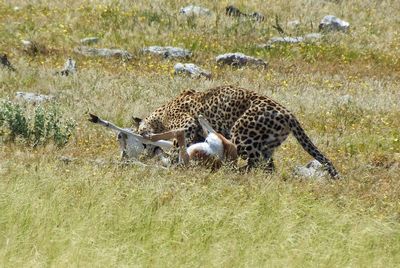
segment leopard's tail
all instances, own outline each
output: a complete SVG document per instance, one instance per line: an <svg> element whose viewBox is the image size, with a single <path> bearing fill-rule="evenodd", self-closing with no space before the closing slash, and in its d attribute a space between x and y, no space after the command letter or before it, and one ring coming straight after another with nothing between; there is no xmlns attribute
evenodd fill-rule
<svg viewBox="0 0 400 268"><path fill-rule="evenodd" d="M324 165L324 167L328 172L331 176L331 177L335 179L339 179L339 175L337 171L329 159L324 156L313 143L307 135L302 127L296 118L295 119L294 117L290 119L289 124L291 130L293 134L298 141L304 149L305 150L313 157L322 164Z"/></svg>

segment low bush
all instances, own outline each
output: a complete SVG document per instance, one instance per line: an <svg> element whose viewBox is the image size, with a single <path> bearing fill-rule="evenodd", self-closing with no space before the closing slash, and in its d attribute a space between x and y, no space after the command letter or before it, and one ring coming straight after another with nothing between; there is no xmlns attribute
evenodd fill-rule
<svg viewBox="0 0 400 268"><path fill-rule="evenodd" d="M43 145L53 141L57 147L61 147L66 144L73 133L76 125L73 119L63 120L62 115L55 105L49 106L40 105L33 108L26 105L5 101L0 104L0 137L4 137L6 141L14 142L18 137L31 146L35 147L39 145Z"/></svg>

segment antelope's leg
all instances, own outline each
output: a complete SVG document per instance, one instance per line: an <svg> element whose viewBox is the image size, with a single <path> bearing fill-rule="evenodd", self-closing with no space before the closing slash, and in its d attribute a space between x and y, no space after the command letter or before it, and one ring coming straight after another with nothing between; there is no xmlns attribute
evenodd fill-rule
<svg viewBox="0 0 400 268"><path fill-rule="evenodd" d="M189 155L187 152L186 142L185 137L185 132L183 131L178 131L176 136L179 148L179 162L185 164L183 165L187 165L189 162Z"/></svg>
<svg viewBox="0 0 400 268"><path fill-rule="evenodd" d="M204 117L205 116L199 115L198 117L198 121L202 128L204 133L206 136L210 133L218 134L217 133L214 129L213 129L209 123Z"/></svg>
<svg viewBox="0 0 400 268"><path fill-rule="evenodd" d="M224 160L227 161L236 163L236 162L238 158L237 148L235 144L234 144L229 140L225 138L222 134L217 133L218 136L221 140L223 144L224 150Z"/></svg>
<svg viewBox="0 0 400 268"><path fill-rule="evenodd" d="M141 142L145 144L151 144L168 150L169 149L173 146L172 142L160 139L155 142L152 141L147 138L126 129L121 128L108 121L104 120L97 116L89 113L90 116L89 121L102 125L113 130L118 131L125 134L126 135L134 137L136 139Z"/></svg>
<svg viewBox="0 0 400 268"><path fill-rule="evenodd" d="M177 129L157 134L152 134L144 138L151 140L150 141L156 142L160 140L165 140L176 139L178 144L179 150L179 163L184 163L182 164L187 165L189 162L189 156L187 152L185 136L185 130L187 129L181 128L182 129Z"/></svg>
<svg viewBox="0 0 400 268"><path fill-rule="evenodd" d="M156 142L162 140L167 140L176 139L179 134L180 136L180 133L184 133L185 129L181 128L183 129L179 129L171 130L166 132L155 134L150 134L147 136L142 137L146 139L147 139L153 142Z"/></svg>

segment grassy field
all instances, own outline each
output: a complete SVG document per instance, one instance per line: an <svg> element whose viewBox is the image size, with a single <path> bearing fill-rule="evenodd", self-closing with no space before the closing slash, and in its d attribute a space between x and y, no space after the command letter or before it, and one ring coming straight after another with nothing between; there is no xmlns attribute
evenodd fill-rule
<svg viewBox="0 0 400 268"><path fill-rule="evenodd" d="M51 144L33 147L19 139L10 143L4 131L0 131L0 267L149 267L239 267L310 267L399 267L400 260L400 38L398 13L400 2L396 0L314 1L196 1L214 12L209 18L186 17L176 14L187 1L47 1L12 0L0 2L0 53L5 52L18 72L0 68L0 99L13 101L17 90L55 95L58 106L63 115L76 121L77 127L68 144L60 149ZM129 126L131 115L143 117L185 89L205 90L211 87L228 84L238 85L270 96L294 112L310 137L333 162L343 177L340 181L306 179L293 176L294 166L305 164L311 159L292 136L277 150L275 156L277 171L271 175L256 169L245 176L224 168L214 174L201 168L164 170L155 166L125 166L118 163L119 151L115 134L87 122L87 112L93 112L122 126ZM288 34L295 36L317 31L319 21L327 14L333 14L351 23L350 33L332 33L315 43L261 49L256 46L279 34L273 27L276 14ZM193 51L193 62L213 72L213 80L193 79L173 75L173 66L178 60L166 60L141 54L139 49L148 45L168 45L185 47ZM102 39L95 47L124 48L135 55L130 62L118 59L86 58L73 52L80 39L89 36L97 36ZM215 65L215 56L228 52L241 52L269 61L269 70L222 67ZM223 10L227 4L234 4L245 12L259 11L267 17L262 24L226 17ZM78 62L78 74L66 77L54 76L70 55ZM37 55L28 55L22 48L21 39L33 40L44 45L47 49ZM298 29L290 30L285 23L298 18L302 23ZM74 160L68 164L59 159L66 156Z"/></svg>

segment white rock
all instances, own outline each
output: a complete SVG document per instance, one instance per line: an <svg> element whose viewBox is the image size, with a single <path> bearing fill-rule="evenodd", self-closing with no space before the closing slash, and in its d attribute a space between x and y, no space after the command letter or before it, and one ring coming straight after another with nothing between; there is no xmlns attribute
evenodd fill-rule
<svg viewBox="0 0 400 268"><path fill-rule="evenodd" d="M17 92L16 94L16 98L19 99L29 102L36 103L41 103L47 101L53 100L56 97L49 95L44 95L35 93L25 92Z"/></svg>
<svg viewBox="0 0 400 268"><path fill-rule="evenodd" d="M299 36L297 37L273 37L265 44L259 46L259 47L264 48L270 48L275 44L292 44L299 43L304 41L304 37Z"/></svg>
<svg viewBox="0 0 400 268"><path fill-rule="evenodd" d="M229 65L239 67L247 65L251 65L258 66L268 67L268 63L267 63L261 59L253 58L255 57L248 56L242 53L237 52L235 53L228 53L217 56L216 59L217 63Z"/></svg>
<svg viewBox="0 0 400 268"><path fill-rule="evenodd" d="M311 41L317 40L322 38L322 34L318 33L308 33L310 34L306 34L304 37L304 40Z"/></svg>
<svg viewBox="0 0 400 268"><path fill-rule="evenodd" d="M28 47L32 45L32 41L26 40L21 40L21 44L22 43L24 47Z"/></svg>
<svg viewBox="0 0 400 268"><path fill-rule="evenodd" d="M207 15L211 15L211 11L209 9L202 7L193 5L189 5L185 7L183 7L181 8L179 13L182 14L189 16L194 16L194 15L198 16Z"/></svg>
<svg viewBox="0 0 400 268"><path fill-rule="evenodd" d="M294 174L300 176L312 179L319 179L327 175L327 173L324 169L323 165L318 161L314 159L305 166L299 166L295 167Z"/></svg>
<svg viewBox="0 0 400 268"><path fill-rule="evenodd" d="M82 39L81 38L80 43L87 45L89 45L97 43L100 39L97 37L87 37Z"/></svg>
<svg viewBox="0 0 400 268"><path fill-rule="evenodd" d="M76 73L77 70L76 65L76 61L71 58L68 58L64 65L63 69L60 71L60 75L65 76L67 76Z"/></svg>
<svg viewBox="0 0 400 268"><path fill-rule="evenodd" d="M72 73L76 72L76 61L71 58L68 58L64 65L64 70L67 70Z"/></svg>
<svg viewBox="0 0 400 268"><path fill-rule="evenodd" d="M319 30L322 31L341 31L345 32L349 30L350 24L349 23L336 17L332 15L326 15L321 21L319 25Z"/></svg>
<svg viewBox="0 0 400 268"><path fill-rule="evenodd" d="M118 49L98 48L94 48L83 46L82 46L74 48L74 52L81 54L85 56L90 56L111 57L120 57L124 59L132 59L132 54L125 50Z"/></svg>
<svg viewBox="0 0 400 268"><path fill-rule="evenodd" d="M211 78L211 73L205 70L194 64L190 63L182 64L184 63L178 63L174 65L175 74L179 74L183 73L191 75L193 77L198 77L203 76L207 78Z"/></svg>
<svg viewBox="0 0 400 268"><path fill-rule="evenodd" d="M191 57L192 53L189 50L177 47L165 46L167 47L157 46L150 46L142 49L143 54L144 53L149 53L151 54L163 56L165 58L186 58Z"/></svg>

